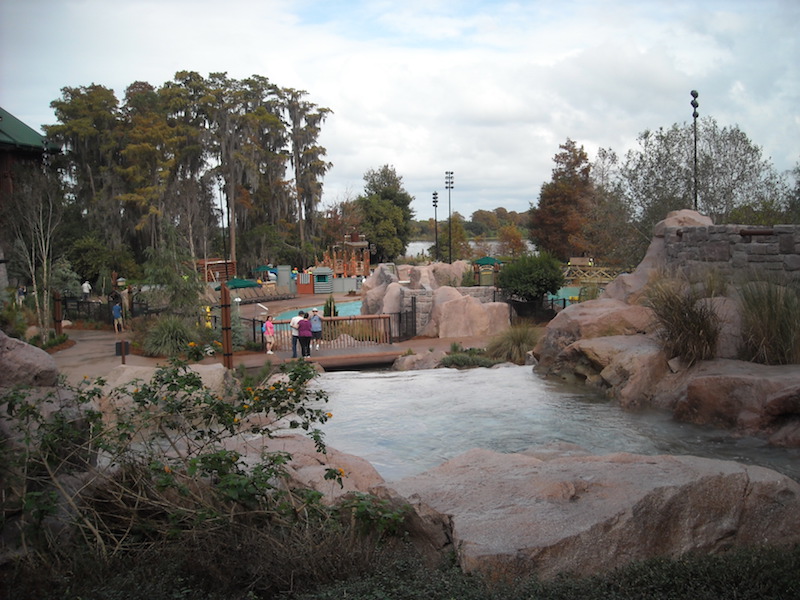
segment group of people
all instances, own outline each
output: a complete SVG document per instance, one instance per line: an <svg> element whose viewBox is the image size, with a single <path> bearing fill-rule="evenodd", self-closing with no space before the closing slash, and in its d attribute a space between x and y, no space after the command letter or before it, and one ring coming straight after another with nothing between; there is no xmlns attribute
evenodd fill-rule
<svg viewBox="0 0 800 600"><path fill-rule="evenodd" d="M297 315L292 318L289 324L291 329L292 343L292 358L298 358L298 344L300 344L301 357L310 357L312 344L315 346L315 350L319 350L322 337L322 319L317 308L313 308L310 314L301 309ZM275 328L272 316L268 315L264 323L262 330L267 354L272 354L275 342Z"/></svg>

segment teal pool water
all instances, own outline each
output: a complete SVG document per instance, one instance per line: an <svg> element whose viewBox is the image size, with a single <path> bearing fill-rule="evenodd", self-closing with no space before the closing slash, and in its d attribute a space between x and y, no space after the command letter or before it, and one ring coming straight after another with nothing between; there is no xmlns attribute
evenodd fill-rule
<svg viewBox="0 0 800 600"><path fill-rule="evenodd" d="M361 307L362 301L358 301L346 302L337 304L336 307L338 312L338 316L352 316L361 314ZM297 314L299 309L293 309L279 314L273 317L276 320L289 320ZM318 308L321 314L323 311L325 305L320 305L318 306L309 306L302 309L310 312L314 308Z"/></svg>

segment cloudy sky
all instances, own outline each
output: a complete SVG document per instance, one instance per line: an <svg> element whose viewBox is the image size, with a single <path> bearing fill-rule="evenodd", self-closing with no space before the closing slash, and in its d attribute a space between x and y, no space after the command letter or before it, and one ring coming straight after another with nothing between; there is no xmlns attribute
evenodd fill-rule
<svg viewBox="0 0 800 600"><path fill-rule="evenodd" d="M120 99L129 84L139 79L160 87L178 71L225 72L236 80L258 73L280 86L306 90L310 101L333 110L320 137L334 166L325 179L324 204L355 197L363 190L363 173L389 163L402 177L418 218L432 218L431 193L440 192L439 218L447 208L444 172L453 171L452 209L468 216L477 209L527 210L550 175L559 144L570 138L583 145L592 159L600 146L625 153L643 130L691 122L690 90L699 90L700 116L712 115L721 126L738 125L781 172L800 162L800 0L465 0L122 0L0 0L0 105L34 128L56 122L49 102L60 97L60 88L98 84L114 89Z"/></svg>

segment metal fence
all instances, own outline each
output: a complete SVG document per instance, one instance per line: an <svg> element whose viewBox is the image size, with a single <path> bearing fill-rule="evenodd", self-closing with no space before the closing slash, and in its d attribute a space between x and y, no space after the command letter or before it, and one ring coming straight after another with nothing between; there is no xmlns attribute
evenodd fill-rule
<svg viewBox="0 0 800 600"><path fill-rule="evenodd" d="M62 317L71 321L83 320L92 321L110 324L113 323L112 309L113 303L109 302L89 301L85 301L78 297L62 297L60 300L62 307ZM147 303L134 301L125 315L131 317L136 317L146 315L150 312Z"/></svg>

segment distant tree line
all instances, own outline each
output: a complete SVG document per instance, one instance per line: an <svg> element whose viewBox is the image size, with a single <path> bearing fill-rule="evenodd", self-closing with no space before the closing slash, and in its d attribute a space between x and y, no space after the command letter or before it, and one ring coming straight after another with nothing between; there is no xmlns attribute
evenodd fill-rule
<svg viewBox="0 0 800 600"><path fill-rule="evenodd" d="M669 128L642 132L638 138L638 147L629 151L621 159L612 149L600 149L594 163L590 162L584 148L568 138L555 156L552 180L543 184L538 200L530 209L530 240L539 248L550 252L563 261L573 256L591 256L599 263L624 267L635 266L643 257L652 236L654 226L671 211L695 207L694 140L691 125L675 125ZM790 173L779 174L757 146L737 127L720 127L712 117L698 120L697 183L697 210L719 224L770 225L780 223L796 223L800 218L800 161Z"/></svg>

